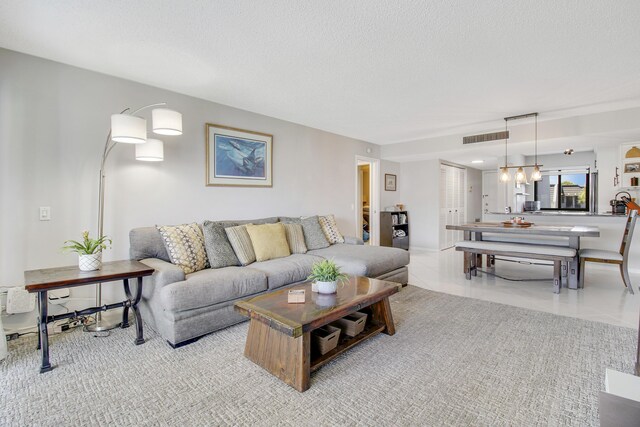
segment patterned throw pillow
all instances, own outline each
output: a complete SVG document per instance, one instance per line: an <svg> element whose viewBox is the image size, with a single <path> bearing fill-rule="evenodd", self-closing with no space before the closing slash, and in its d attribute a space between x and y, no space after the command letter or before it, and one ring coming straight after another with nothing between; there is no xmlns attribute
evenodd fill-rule
<svg viewBox="0 0 640 427"><path fill-rule="evenodd" d="M230 266L238 266L240 263L228 239L225 228L238 225L234 223L229 223L208 221L204 221L203 230L205 246L208 258L211 268L220 268Z"/></svg>
<svg viewBox="0 0 640 427"><path fill-rule="evenodd" d="M325 216L319 216L318 219L324 233L328 240L330 244L343 243L345 241L338 228L335 219L334 215L327 215Z"/></svg>
<svg viewBox="0 0 640 427"><path fill-rule="evenodd" d="M247 225L246 230L250 237L256 257L256 261L260 262L289 256L291 253L286 238L285 230L283 224L279 223L273 224Z"/></svg>
<svg viewBox="0 0 640 427"><path fill-rule="evenodd" d="M305 243L303 231L301 224L287 223L282 225L284 225L287 242L289 246L291 253L296 254L304 254L308 251Z"/></svg>
<svg viewBox="0 0 640 427"><path fill-rule="evenodd" d="M256 258L251 239L247 231L246 226L252 224L246 224L225 228L225 231L232 247L241 264L244 266L248 265L256 261Z"/></svg>
<svg viewBox="0 0 640 427"><path fill-rule="evenodd" d="M181 268L186 275L209 267L204 242L204 236L199 226L195 223L173 226L156 226L161 235L171 262Z"/></svg>

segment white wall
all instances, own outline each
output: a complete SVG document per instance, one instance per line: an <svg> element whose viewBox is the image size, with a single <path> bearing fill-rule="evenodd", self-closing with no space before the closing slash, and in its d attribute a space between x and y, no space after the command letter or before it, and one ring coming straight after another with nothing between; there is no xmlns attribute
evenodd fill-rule
<svg viewBox="0 0 640 427"><path fill-rule="evenodd" d="M598 175L598 211L601 212L611 211L610 200L614 198L616 193L620 190L619 186L614 186L614 179L616 171L616 167L620 167L620 146L604 147L598 148L596 153L597 157ZM635 198L638 194L632 194Z"/></svg>
<svg viewBox="0 0 640 427"><path fill-rule="evenodd" d="M414 248L425 248L437 250L439 246L439 214L440 160L427 160L423 161L402 163L401 168L402 178L399 182L400 193L409 215L410 225L410 245Z"/></svg>
<svg viewBox="0 0 640 427"><path fill-rule="evenodd" d="M0 48L0 286L22 286L24 270L74 264L77 256L61 253L60 248L66 239L78 238L82 230L97 231L98 172L102 148L109 128L110 115L127 107L138 107L163 100L183 115L183 136L165 138L165 161L157 163L135 162L134 147L124 144L116 147L107 164L105 231L114 241L113 248L105 253L105 260L128 258L128 233L133 227L183 223L208 219L245 219L275 215L302 215L334 213L341 229L355 229L355 216L352 208L355 198L355 155L379 158L379 146L284 121L30 56ZM273 134L273 188L205 187L205 126L207 122ZM38 220L38 206L51 206L52 221L44 222ZM76 289L72 295L93 296L93 288Z"/></svg>
<svg viewBox="0 0 640 427"><path fill-rule="evenodd" d="M386 207L393 206L399 203L404 203L401 191L400 190L400 185L403 180L401 176L401 164L393 161L382 160L380 163L381 164L380 183L380 209L384 211ZM396 191L385 191L385 174L392 174L397 176L397 182Z"/></svg>

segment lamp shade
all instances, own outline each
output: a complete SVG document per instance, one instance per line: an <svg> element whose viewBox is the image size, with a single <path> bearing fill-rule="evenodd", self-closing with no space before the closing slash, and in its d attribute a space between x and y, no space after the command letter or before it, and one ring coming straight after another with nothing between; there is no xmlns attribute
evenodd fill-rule
<svg viewBox="0 0 640 427"><path fill-rule="evenodd" d="M531 174L531 179L534 181L538 181L542 179L542 175L540 169L538 165L535 165L533 170Z"/></svg>
<svg viewBox="0 0 640 427"><path fill-rule="evenodd" d="M146 120L142 118L126 114L113 114L111 117L111 137L114 142L124 143L141 144L146 142Z"/></svg>
<svg viewBox="0 0 640 427"><path fill-rule="evenodd" d="M508 167L504 167L500 169L500 181L504 183L510 181L511 177L509 172Z"/></svg>
<svg viewBox="0 0 640 427"><path fill-rule="evenodd" d="M519 167L516 172L515 179L517 184L521 184L526 182L526 174L523 168L524 167Z"/></svg>
<svg viewBox="0 0 640 427"><path fill-rule="evenodd" d="M145 161L164 161L163 147L163 143L161 140L153 139L148 139L146 143L136 145L135 150L135 156L136 160Z"/></svg>
<svg viewBox="0 0 640 427"><path fill-rule="evenodd" d="M182 114L173 110L160 108L152 110L152 124L154 133L164 135L182 135Z"/></svg>

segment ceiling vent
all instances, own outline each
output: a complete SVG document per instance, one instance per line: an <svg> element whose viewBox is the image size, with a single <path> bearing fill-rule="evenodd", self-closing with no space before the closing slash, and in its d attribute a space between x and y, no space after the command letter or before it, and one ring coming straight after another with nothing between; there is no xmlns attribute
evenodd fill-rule
<svg viewBox="0 0 640 427"><path fill-rule="evenodd" d="M509 139L509 131L501 131L498 132L483 134L469 136L463 137L463 144L469 144L499 140Z"/></svg>

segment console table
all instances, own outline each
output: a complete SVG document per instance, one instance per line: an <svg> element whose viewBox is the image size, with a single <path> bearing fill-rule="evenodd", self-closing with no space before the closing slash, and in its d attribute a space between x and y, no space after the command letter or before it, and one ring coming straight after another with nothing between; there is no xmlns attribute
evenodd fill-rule
<svg viewBox="0 0 640 427"><path fill-rule="evenodd" d="M74 318L112 309L124 307L122 328L129 327L128 318L130 308L135 316L136 332L135 345L144 344L142 320L137 307L142 294L142 278L153 273L154 269L137 261L128 260L123 261L105 262L100 270L92 271L82 271L75 266L25 271L25 287L27 291L38 294L39 315L38 320L38 348L41 352L41 362L40 373L51 371L53 367L50 363L47 324L58 320ZM127 300L120 302L52 316L48 316L48 291L65 288L117 281L122 279ZM129 279L137 278L136 294L132 295L129 285Z"/></svg>

